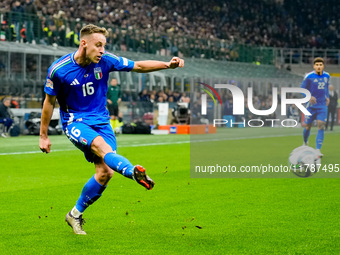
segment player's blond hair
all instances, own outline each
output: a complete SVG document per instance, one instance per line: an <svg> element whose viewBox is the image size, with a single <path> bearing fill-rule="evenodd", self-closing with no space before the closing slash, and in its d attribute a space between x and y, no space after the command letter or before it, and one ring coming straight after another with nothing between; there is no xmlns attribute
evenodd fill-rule
<svg viewBox="0 0 340 255"><path fill-rule="evenodd" d="M94 33L98 33L102 34L106 37L108 37L109 34L106 28L97 26L92 24L88 24L81 29L80 34L80 39L87 35L93 34Z"/></svg>
<svg viewBox="0 0 340 255"><path fill-rule="evenodd" d="M318 57L314 59L313 64L317 63L318 62L322 62L324 65L324 59L320 57Z"/></svg>

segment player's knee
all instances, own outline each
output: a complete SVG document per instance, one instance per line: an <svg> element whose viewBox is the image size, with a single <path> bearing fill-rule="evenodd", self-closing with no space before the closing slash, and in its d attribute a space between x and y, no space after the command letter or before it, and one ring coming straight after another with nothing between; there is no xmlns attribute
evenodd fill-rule
<svg viewBox="0 0 340 255"><path fill-rule="evenodd" d="M100 184L105 185L109 182L112 177L114 172L111 168L107 166L103 160L104 159L98 158L98 160L99 161L95 162L96 174L96 178L99 182Z"/></svg>
<svg viewBox="0 0 340 255"><path fill-rule="evenodd" d="M91 149L95 154L101 158L105 158L104 157L107 153L112 151L112 149L105 141L101 136L97 136L92 142L91 145Z"/></svg>
<svg viewBox="0 0 340 255"><path fill-rule="evenodd" d="M305 130L310 130L311 128L311 124L307 124L305 128L307 129Z"/></svg>
<svg viewBox="0 0 340 255"><path fill-rule="evenodd" d="M106 172L102 172L98 174L99 179L102 181L106 181L110 180L113 176L113 171L108 171Z"/></svg>
<svg viewBox="0 0 340 255"><path fill-rule="evenodd" d="M113 170L109 169L97 169L97 173L96 174L98 181L102 184L107 184L109 180L113 177Z"/></svg>
<svg viewBox="0 0 340 255"><path fill-rule="evenodd" d="M318 129L325 129L325 122L319 122L318 125Z"/></svg>
<svg viewBox="0 0 340 255"><path fill-rule="evenodd" d="M97 136L92 142L91 145L91 149L94 151L98 150L105 141L104 140L101 136Z"/></svg>
<svg viewBox="0 0 340 255"><path fill-rule="evenodd" d="M114 172L112 169L108 169L110 170L106 172L106 177L109 181L113 176Z"/></svg>

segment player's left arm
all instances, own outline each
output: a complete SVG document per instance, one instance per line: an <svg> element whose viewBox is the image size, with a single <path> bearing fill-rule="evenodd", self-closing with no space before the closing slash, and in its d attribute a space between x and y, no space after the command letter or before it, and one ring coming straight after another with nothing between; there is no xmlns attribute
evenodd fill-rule
<svg viewBox="0 0 340 255"><path fill-rule="evenodd" d="M111 95L110 85L108 85L109 87L107 93L107 102L108 104L112 104L112 103L111 99L110 101Z"/></svg>
<svg viewBox="0 0 340 255"><path fill-rule="evenodd" d="M174 69L180 67L180 68L184 67L184 60L179 58L180 57L173 57L170 62L154 61L155 60L137 61L135 62L132 71L140 73L144 73L156 71L166 69Z"/></svg>
<svg viewBox="0 0 340 255"><path fill-rule="evenodd" d="M309 74L307 74L304 78L304 80L302 82L300 87L306 89L311 92L310 87L310 79L308 78ZM313 105L317 103L316 98L315 96L311 95L310 101L309 101L311 105ZM304 93L302 94L305 96L307 96Z"/></svg>
<svg viewBox="0 0 340 255"><path fill-rule="evenodd" d="M118 94L118 98L117 103L119 104L121 101L122 94L120 85L117 85L118 89L119 87Z"/></svg>
<svg viewBox="0 0 340 255"><path fill-rule="evenodd" d="M328 79L325 90L327 90L325 92L326 102L326 106L328 106L330 101L329 96L329 76Z"/></svg>

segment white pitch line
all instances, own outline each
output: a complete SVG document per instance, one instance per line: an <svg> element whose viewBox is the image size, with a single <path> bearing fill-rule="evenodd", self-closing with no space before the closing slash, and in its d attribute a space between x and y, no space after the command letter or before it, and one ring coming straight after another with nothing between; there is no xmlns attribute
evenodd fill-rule
<svg viewBox="0 0 340 255"><path fill-rule="evenodd" d="M0 156L5 155L16 155L27 154L31 154L42 153L42 151L40 150L38 151L32 151L18 152L2 153L0 153ZM72 151L77 149L75 148L73 149L60 149L52 150L51 152L69 151Z"/></svg>
<svg viewBox="0 0 340 255"><path fill-rule="evenodd" d="M295 136L299 136L302 134L284 134L280 135L274 135L260 136L240 137L233 137L221 139L222 138L208 139L204 139L198 140L169 142L149 143L135 144L123 145L119 145L118 148L129 147L135 147L152 146L165 145L180 144L184 144L192 142L194 143L199 142L211 142L218 141L239 140L252 139L269 138L280 137ZM31 154L42 153L41 151L40 151L28 151L24 152L16 152L4 153L0 153L0 156L9 155ZM75 149L59 149L51 150L51 152L57 152L70 151L77 150L77 148L73 148Z"/></svg>

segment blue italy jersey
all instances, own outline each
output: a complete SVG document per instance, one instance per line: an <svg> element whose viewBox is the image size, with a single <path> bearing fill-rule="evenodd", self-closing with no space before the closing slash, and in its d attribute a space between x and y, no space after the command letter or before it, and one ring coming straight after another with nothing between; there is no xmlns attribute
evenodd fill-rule
<svg viewBox="0 0 340 255"><path fill-rule="evenodd" d="M60 107L60 114L62 123L64 127L74 121L82 121L89 125L104 123L109 122L109 115L106 106L107 101L106 98L108 87L109 72L116 71L131 71L134 66L134 62L123 57L119 57L113 54L106 52L102 56L101 60L97 64L93 63L87 66L79 66L74 59L75 52L66 55L55 61L48 70L48 75L45 82L45 92L50 95L57 97Z"/></svg>
<svg viewBox="0 0 340 255"><path fill-rule="evenodd" d="M316 104L312 105L308 102L307 107L320 108L326 107L326 98L329 98L329 88L328 90L330 77L329 73L325 72L324 72L320 75L319 75L314 71L307 74L306 75L301 85L301 88L304 88L310 91L311 95L315 97L317 102Z"/></svg>

